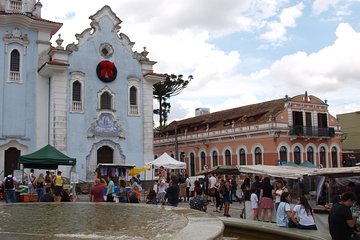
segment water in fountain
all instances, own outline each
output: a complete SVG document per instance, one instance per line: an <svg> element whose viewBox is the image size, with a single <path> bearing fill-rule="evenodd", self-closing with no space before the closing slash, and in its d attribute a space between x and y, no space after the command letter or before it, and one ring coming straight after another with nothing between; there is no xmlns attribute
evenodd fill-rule
<svg viewBox="0 0 360 240"><path fill-rule="evenodd" d="M172 236L187 225L188 219L172 211L168 211L157 208L134 206L130 204L76 204L72 203L66 204L44 204L40 203L38 204L16 204L3 206L0 212L0 232L1 238L12 240L17 239L25 240L30 239L120 239L172 239Z"/></svg>

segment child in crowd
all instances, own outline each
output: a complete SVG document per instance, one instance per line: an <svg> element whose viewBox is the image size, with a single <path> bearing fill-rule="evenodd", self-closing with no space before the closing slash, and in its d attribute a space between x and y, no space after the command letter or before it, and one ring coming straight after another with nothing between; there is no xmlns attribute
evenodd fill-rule
<svg viewBox="0 0 360 240"><path fill-rule="evenodd" d="M155 190L151 189L148 194L147 196L147 200L146 204L152 204L157 205L158 203L158 199L156 198L157 194L156 194Z"/></svg>
<svg viewBox="0 0 360 240"><path fill-rule="evenodd" d="M191 209L202 211L206 212L207 210L207 204L208 204L206 200L202 197L202 189L201 187L197 187L194 189L195 195L192 199L191 199L189 204Z"/></svg>
<svg viewBox="0 0 360 240"><path fill-rule="evenodd" d="M280 202L276 215L276 222L277 226L284 227L289 227L289 219L291 219L291 208L289 202L291 201L291 197L289 193L287 192L283 192L280 198Z"/></svg>
<svg viewBox="0 0 360 240"><path fill-rule="evenodd" d="M313 214L313 211L311 207L308 202L307 198L303 196L302 196L297 199L297 204L293 209L291 218L293 222L297 224L298 229L313 230L317 230L317 228ZM297 215L297 219L296 220L295 215Z"/></svg>
<svg viewBox="0 0 360 240"><path fill-rule="evenodd" d="M251 200L251 206L253 210L253 220L258 220L258 215L259 203L258 196L256 192L257 190L256 188L252 188L251 191L250 202Z"/></svg>

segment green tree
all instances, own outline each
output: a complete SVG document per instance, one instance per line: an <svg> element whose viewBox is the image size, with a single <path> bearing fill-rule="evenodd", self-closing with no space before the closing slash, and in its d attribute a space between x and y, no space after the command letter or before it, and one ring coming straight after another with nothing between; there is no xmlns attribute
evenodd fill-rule
<svg viewBox="0 0 360 240"><path fill-rule="evenodd" d="M155 99L159 102L159 108L154 110L154 114L159 115L159 129L165 127L170 111L171 105L168 101L170 97L175 96L181 93L183 89L185 89L189 83L193 79L193 75L189 75L187 80L183 80L183 75L177 75L173 74L169 75L166 74L166 77L164 81L154 84L153 94Z"/></svg>

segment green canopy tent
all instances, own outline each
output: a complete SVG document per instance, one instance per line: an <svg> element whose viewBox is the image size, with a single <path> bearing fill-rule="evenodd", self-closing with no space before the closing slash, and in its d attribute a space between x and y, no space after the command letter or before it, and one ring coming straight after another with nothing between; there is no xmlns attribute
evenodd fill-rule
<svg viewBox="0 0 360 240"><path fill-rule="evenodd" d="M57 169L59 164L60 165L72 165L72 166L76 164L76 159L74 158L69 157L62 153L51 145L48 145L30 154L21 156L17 159L20 164L23 164L24 168L47 169Z"/></svg>

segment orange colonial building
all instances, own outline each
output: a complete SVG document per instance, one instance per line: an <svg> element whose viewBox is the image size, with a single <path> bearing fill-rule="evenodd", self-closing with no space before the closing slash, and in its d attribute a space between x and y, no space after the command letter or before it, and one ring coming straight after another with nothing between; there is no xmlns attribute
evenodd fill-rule
<svg viewBox="0 0 360 240"><path fill-rule="evenodd" d="M340 167L342 160L342 134L340 125L336 118L329 114L327 100L323 101L316 97L306 93L293 97L288 97L250 105L197 116L190 118L172 122L161 131L154 134L154 150L155 158L165 152L179 160L187 162L187 171L191 177L201 170L219 165L253 165L257 164L272 165L278 164L279 160L299 164L308 161L319 167Z"/></svg>

